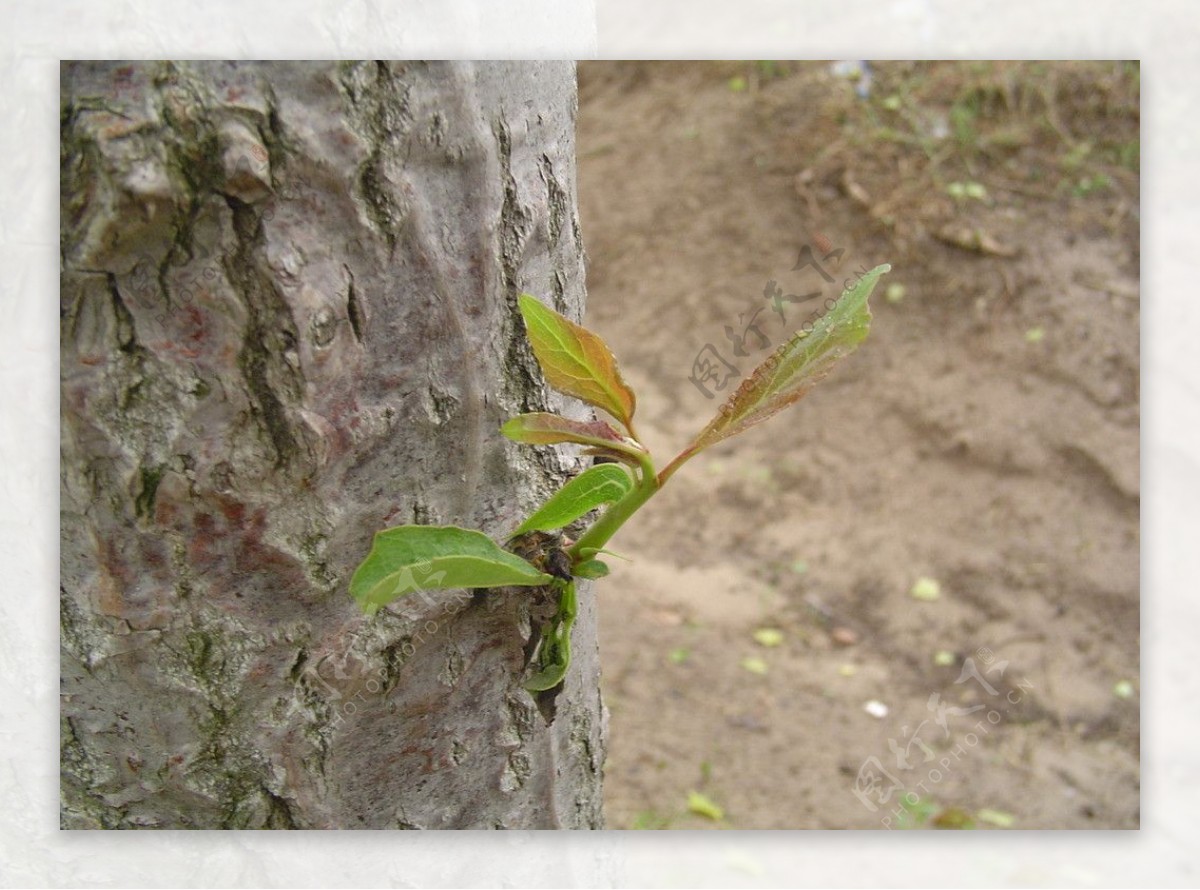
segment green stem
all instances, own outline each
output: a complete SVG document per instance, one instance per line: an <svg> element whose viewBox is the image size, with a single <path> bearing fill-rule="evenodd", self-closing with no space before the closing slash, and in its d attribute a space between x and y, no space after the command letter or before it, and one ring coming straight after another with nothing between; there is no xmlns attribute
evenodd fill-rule
<svg viewBox="0 0 1200 890"><path fill-rule="evenodd" d="M657 492L660 486L653 464L648 454L639 457L642 469L636 487L623 498L612 505L579 539L567 552L575 564L592 557L647 500Z"/></svg>

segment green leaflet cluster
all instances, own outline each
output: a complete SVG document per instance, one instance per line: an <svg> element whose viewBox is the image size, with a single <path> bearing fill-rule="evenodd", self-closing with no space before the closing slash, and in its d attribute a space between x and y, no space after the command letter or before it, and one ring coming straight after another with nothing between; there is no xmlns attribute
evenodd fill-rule
<svg viewBox="0 0 1200 890"><path fill-rule="evenodd" d="M540 641L530 660L525 687L532 691L550 690L562 684L570 664L570 633L577 614L575 579L608 575L608 566L597 558L612 535L651 497L682 464L698 452L771 417L802 397L866 337L870 324L869 297L881 275L891 268L884 264L863 275L809 331L792 337L747 378L694 440L660 474L632 426L637 397L622 378L611 351L599 336L553 311L526 293L518 301L530 343L549 385L607 413L621 429L605 420L581 422L545 412L520 415L506 422L500 431L513 441L527 445L578 444L586 453L614 461L593 466L568 482L514 530L504 548L480 532L454 527L404 525L376 533L370 552L351 578L350 593L368 615L414 591L454 588L545 587L558 594L558 611L540 630ZM599 508L606 508L575 542L551 535Z"/></svg>

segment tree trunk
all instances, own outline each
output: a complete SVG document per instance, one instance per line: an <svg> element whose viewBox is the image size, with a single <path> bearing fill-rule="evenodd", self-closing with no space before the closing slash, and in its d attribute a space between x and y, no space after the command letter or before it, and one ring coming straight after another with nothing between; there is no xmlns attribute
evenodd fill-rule
<svg viewBox="0 0 1200 890"><path fill-rule="evenodd" d="M575 74L570 63L437 64L227 63L66 63L62 70L62 474L61 517L62 825L71 828L599 828L603 733L593 601L584 589L574 633L575 659L561 695L536 699L521 686L530 631L529 590L416 594L366 620L347 594L348 578L379 528L404 523L464 525L500 537L576 466L554 450L515 447L497 430L515 412L563 408L544 384L524 338L515 296L526 289L578 319L584 304L583 259L575 202Z"/></svg>

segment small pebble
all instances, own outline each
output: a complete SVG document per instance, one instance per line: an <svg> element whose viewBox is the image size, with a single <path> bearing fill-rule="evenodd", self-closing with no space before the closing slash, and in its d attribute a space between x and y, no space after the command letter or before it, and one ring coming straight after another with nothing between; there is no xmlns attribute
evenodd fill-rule
<svg viewBox="0 0 1200 890"><path fill-rule="evenodd" d="M883 719L888 715L889 709L887 705L877 700L871 700L864 704L863 709L870 715L878 719Z"/></svg>
<svg viewBox="0 0 1200 890"><path fill-rule="evenodd" d="M853 646L858 642L859 638L857 633L848 627L840 626L833 629L830 634L830 638L836 645L843 646Z"/></svg>
<svg viewBox="0 0 1200 890"><path fill-rule="evenodd" d="M665 626L674 627L682 625L684 620L683 615L670 609L657 609L650 612L651 619L656 623Z"/></svg>

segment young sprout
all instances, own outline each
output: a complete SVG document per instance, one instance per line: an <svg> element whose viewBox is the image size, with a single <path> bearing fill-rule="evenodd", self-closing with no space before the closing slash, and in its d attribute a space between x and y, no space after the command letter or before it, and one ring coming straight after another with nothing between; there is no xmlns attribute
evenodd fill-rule
<svg viewBox="0 0 1200 890"><path fill-rule="evenodd" d="M891 266L881 265L856 280L824 316L781 346L743 382L704 429L660 471L634 429L636 395L621 376L611 351L598 335L554 312L527 293L518 302L532 348L550 387L604 411L617 425L604 420L576 421L551 413L522 414L505 423L500 432L514 441L531 446L567 443L585 446L585 453L610 459L574 477L515 529L504 548L480 532L449 526L400 526L376 533L371 551L352 576L349 592L368 614L416 590L526 586L547 589L558 596L558 611L540 627L540 641L531 658L526 688L538 692L560 686L570 663L570 635L577 609L575 581L606 576L609 567L598 558L612 537L692 456L769 418L803 397L867 336L871 317L868 299L879 279ZM561 529L599 508L605 508L574 542L561 538Z"/></svg>

